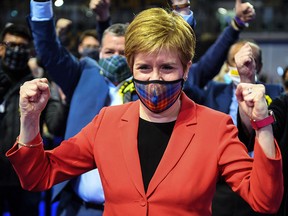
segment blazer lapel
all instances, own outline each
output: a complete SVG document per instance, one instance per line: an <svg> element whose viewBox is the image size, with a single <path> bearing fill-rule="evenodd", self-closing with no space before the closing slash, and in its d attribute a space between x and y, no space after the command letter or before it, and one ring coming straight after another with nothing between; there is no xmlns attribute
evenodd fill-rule
<svg viewBox="0 0 288 216"><path fill-rule="evenodd" d="M147 197L153 193L156 188L175 166L191 142L194 135L190 130L192 125L196 124L196 107L194 102L189 99L185 94L182 94L182 106L179 115L175 124L173 132L169 141L168 145L160 162L149 184L147 192Z"/></svg>
<svg viewBox="0 0 288 216"><path fill-rule="evenodd" d="M140 194L144 197L145 195L144 187L142 177L140 162L138 154L137 137L138 132L139 116L139 100L136 102L131 106L129 108L125 113L122 118L121 121L120 129L122 134L121 139L122 148L125 162L133 183Z"/></svg>

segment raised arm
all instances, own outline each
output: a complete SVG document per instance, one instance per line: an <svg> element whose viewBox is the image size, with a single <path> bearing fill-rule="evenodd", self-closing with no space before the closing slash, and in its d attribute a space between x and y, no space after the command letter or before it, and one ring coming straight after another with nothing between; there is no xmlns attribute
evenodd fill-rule
<svg viewBox="0 0 288 216"><path fill-rule="evenodd" d="M211 80L218 74L223 64L226 59L230 46L236 42L239 38L241 31L247 27L250 22L254 19L256 13L252 5L247 2L242 4L241 0L236 0L235 5L235 17L231 21L230 25L224 29L224 31L220 34L215 42L209 48L201 58L196 63L192 64L189 72L189 76L186 85L197 85L202 88Z"/></svg>
<svg viewBox="0 0 288 216"><path fill-rule="evenodd" d="M108 28L111 24L111 16L110 12L111 0L90 0L89 7L96 15L96 29L99 36L100 41L106 28Z"/></svg>
<svg viewBox="0 0 288 216"><path fill-rule="evenodd" d="M20 111L20 134L15 144L6 154L13 165L16 172L19 177L22 187L27 190L42 191L51 188L53 185L65 180L70 179L90 170L95 167L95 163L91 146L91 140L86 132L92 131L90 127L85 133L79 133L77 138L71 139L67 141L63 141L59 146L49 151L44 151L43 146L43 142L40 135L39 122L40 116L46 105L50 96L50 91L46 77L25 82L20 89L19 105ZM71 152L73 148L76 152Z"/></svg>
<svg viewBox="0 0 288 216"><path fill-rule="evenodd" d="M77 84L81 73L79 60L65 49L57 37L55 24L53 18L53 6L51 0L45 1L35 0L31 0L30 6L31 10L30 16L28 19L29 25L31 29L34 41L35 48L38 56L43 64L45 68L54 81L60 86L67 98L68 103Z"/></svg>
<svg viewBox="0 0 288 216"><path fill-rule="evenodd" d="M265 89L264 85L260 84L254 84L255 70L256 66L255 62L250 45L247 43L237 52L235 56L235 60L239 74L241 79L241 83L237 86L236 93L237 101L238 99L240 117L246 128L250 133L252 130L252 125L256 131L256 138L258 138L260 144L267 157L274 158L276 153L273 132L271 124L273 122L262 123L264 124L254 125L258 123L264 119L269 119L269 115L267 103L265 97ZM246 83L242 83L243 80Z"/></svg>
<svg viewBox="0 0 288 216"><path fill-rule="evenodd" d="M241 47L234 57L237 68L239 75L241 84L242 83L246 83L255 84L256 63L253 57L253 52L251 46L247 43ZM244 133L249 136L252 134L253 130L250 120L250 116L247 116L244 112L243 114L243 109L239 109L239 114L240 118L239 121L242 128Z"/></svg>
<svg viewBox="0 0 288 216"><path fill-rule="evenodd" d="M40 130L39 124L41 112L43 111L50 97L50 92L47 78L38 78L40 79L35 79L31 81L26 82L21 86L20 91L19 106L21 115L20 119L21 125L20 130L20 134L18 139L19 143L18 146L21 147L31 141L39 134Z"/></svg>

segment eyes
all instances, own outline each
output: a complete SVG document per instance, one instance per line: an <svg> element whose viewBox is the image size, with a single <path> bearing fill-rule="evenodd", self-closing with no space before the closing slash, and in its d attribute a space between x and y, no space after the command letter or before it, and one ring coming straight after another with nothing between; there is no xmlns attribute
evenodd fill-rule
<svg viewBox="0 0 288 216"><path fill-rule="evenodd" d="M158 68L159 72L164 73L168 73L172 72L176 70L176 67L173 66L169 64L162 64L164 65L159 65ZM143 73L148 73L153 71L153 66L146 64L141 64L136 66L136 70Z"/></svg>
<svg viewBox="0 0 288 216"><path fill-rule="evenodd" d="M124 49L123 51L119 51L107 49L105 51L104 49L104 54L108 56L116 55L116 54L124 56Z"/></svg>
<svg viewBox="0 0 288 216"><path fill-rule="evenodd" d="M16 47L28 49L29 47L29 45L24 43L20 43L8 42L2 41L4 42L0 42L0 45L7 47L14 48Z"/></svg>

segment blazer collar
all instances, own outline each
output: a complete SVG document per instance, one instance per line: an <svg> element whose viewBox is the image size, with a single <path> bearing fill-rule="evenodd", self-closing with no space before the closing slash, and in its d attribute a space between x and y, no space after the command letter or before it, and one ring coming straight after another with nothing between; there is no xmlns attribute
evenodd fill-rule
<svg viewBox="0 0 288 216"><path fill-rule="evenodd" d="M138 100L131 105L123 115L121 121L121 128L122 138L121 140L124 158L128 170L130 174L132 180L135 186L138 191L143 197L147 196L147 199L157 187L175 166L191 142L194 134L190 129L191 126L197 124L196 108L196 104L192 101L182 92L181 99L182 103L180 111L174 127L174 129L170 139L168 145L160 162L149 184L148 189L146 195L145 194L141 170L140 162L138 154L137 141L138 128L139 120L139 105L140 101Z"/></svg>

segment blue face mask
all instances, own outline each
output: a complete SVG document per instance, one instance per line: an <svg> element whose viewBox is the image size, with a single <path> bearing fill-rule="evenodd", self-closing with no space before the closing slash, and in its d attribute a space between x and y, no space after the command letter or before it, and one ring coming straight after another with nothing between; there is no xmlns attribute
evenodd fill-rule
<svg viewBox="0 0 288 216"><path fill-rule="evenodd" d="M223 77L223 79L226 84L230 84L232 81L231 77L226 73L225 73Z"/></svg>

